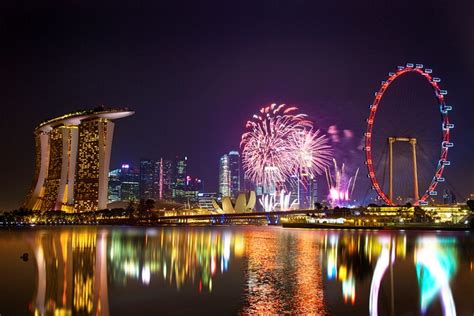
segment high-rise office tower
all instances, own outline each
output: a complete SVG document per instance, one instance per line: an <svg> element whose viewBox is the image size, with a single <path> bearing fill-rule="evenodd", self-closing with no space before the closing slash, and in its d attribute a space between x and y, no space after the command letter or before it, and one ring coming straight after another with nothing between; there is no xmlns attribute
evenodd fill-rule
<svg viewBox="0 0 474 316"><path fill-rule="evenodd" d="M187 168L188 158L186 157L177 156L175 160L173 191L172 198L179 202L185 202L186 179L187 175Z"/></svg>
<svg viewBox="0 0 474 316"><path fill-rule="evenodd" d="M184 192L185 202L189 204L191 206L198 204L198 199L199 193L203 191L203 184L201 179L197 178L192 178L189 174L186 178L186 183Z"/></svg>
<svg viewBox="0 0 474 316"><path fill-rule="evenodd" d="M241 190L241 183L240 178L241 180L240 174L241 176L240 165L240 156L238 151L230 151L228 155L229 160L230 180L231 193L230 196L235 199Z"/></svg>
<svg viewBox="0 0 474 316"><path fill-rule="evenodd" d="M160 165L159 188L159 192L161 192L161 196L160 198L165 200L169 200L173 198L173 187L174 181L173 179L174 175L173 160L167 160L162 158L160 161Z"/></svg>
<svg viewBox="0 0 474 316"><path fill-rule="evenodd" d="M109 203L119 201L121 200L121 183L122 185L121 176L121 169L114 169L109 172L108 191L108 201Z"/></svg>
<svg viewBox="0 0 474 316"><path fill-rule="evenodd" d="M121 110L111 110L100 107L95 109L70 113L41 123L35 130L36 152L36 168L33 186L27 198L25 208L44 211L50 210L77 211L89 211L107 208L108 188L108 175L114 127L113 120L132 115L134 112L127 109Z"/></svg>
<svg viewBox="0 0 474 316"><path fill-rule="evenodd" d="M140 159L140 182L139 186L140 190L140 199L144 199L146 200L151 199L155 200L159 198L159 194L160 162L150 159Z"/></svg>
<svg viewBox="0 0 474 316"><path fill-rule="evenodd" d="M223 197L230 197L231 195L231 177L230 162L229 155L225 154L220 158L219 173L219 194Z"/></svg>
<svg viewBox="0 0 474 316"><path fill-rule="evenodd" d="M140 199L139 194L139 185L140 175L139 170L140 169L128 164L122 164L121 173L121 201L136 201Z"/></svg>
<svg viewBox="0 0 474 316"><path fill-rule="evenodd" d="M318 187L316 178L312 175L305 173L301 173L299 180L297 183L297 196L299 204L299 209L313 209L316 202L318 202Z"/></svg>

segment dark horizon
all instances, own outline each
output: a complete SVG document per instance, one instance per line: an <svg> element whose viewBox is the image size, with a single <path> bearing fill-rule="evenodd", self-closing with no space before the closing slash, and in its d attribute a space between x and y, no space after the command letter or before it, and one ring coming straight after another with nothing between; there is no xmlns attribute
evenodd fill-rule
<svg viewBox="0 0 474 316"><path fill-rule="evenodd" d="M263 106L273 103L296 105L326 133L333 124L340 130L351 130L355 136L351 142L335 144L338 157L366 174L362 152L357 148L364 132L373 95L388 72L408 62L423 63L442 79L442 86L449 91L446 101L454 107L451 118L455 125L453 136L455 146L448 156L452 163L445 175L461 201L474 191L474 151L470 145L474 136L472 125L474 95L471 89L474 76L474 8L471 0L445 3L441 1L401 2L393 4L389 1L346 2L318 4L307 1L273 1L226 3L221 2L189 3L158 3L151 7L129 7L124 3L114 2L115 8L100 7L74 2L66 4L54 1L33 6L2 5L0 34L3 39L0 79L2 108L0 131L4 137L4 149L1 158L0 211L10 210L21 206L30 187L34 171L34 128L46 119L79 109L99 106L128 107L137 112L134 116L117 120L112 151L111 170L124 162L137 163L140 158L189 156L189 174L203 178L205 191L217 191L219 156L232 150L239 150L240 135L245 131L245 122ZM362 176L356 198L363 199L367 194L368 181ZM410 116L420 120L424 110L415 111ZM438 114L426 111L427 118Z"/></svg>

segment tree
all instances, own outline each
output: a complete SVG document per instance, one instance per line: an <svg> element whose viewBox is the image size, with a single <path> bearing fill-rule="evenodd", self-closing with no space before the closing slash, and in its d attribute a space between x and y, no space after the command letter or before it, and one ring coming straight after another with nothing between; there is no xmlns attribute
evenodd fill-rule
<svg viewBox="0 0 474 316"><path fill-rule="evenodd" d="M470 210L474 212L474 200L469 200L466 202L467 206L471 209Z"/></svg>
<svg viewBox="0 0 474 316"><path fill-rule="evenodd" d="M135 211L135 209L132 201L130 201L129 204L125 210L126 214L128 214L128 216L130 219L133 218L133 215Z"/></svg>
<svg viewBox="0 0 474 316"><path fill-rule="evenodd" d="M155 207L155 201L152 199L147 199L145 203L145 209L148 211L150 211L154 209Z"/></svg>
<svg viewBox="0 0 474 316"><path fill-rule="evenodd" d="M314 205L315 209L319 211L321 211L323 207L321 203L317 202L315 202Z"/></svg>

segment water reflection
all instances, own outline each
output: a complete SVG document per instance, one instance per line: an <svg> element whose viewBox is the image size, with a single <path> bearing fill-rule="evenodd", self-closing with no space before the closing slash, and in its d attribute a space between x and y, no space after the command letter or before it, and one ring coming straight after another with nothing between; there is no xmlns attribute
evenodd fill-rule
<svg viewBox="0 0 474 316"><path fill-rule="evenodd" d="M292 230L264 227L231 227L227 228L165 228L161 229L85 228L41 229L22 233L28 245L36 274L35 289L29 308L34 315L94 315L127 314L114 299L122 289L130 296L144 297L149 293L161 293L147 303L162 308L166 301L176 301L184 307L188 304L195 313L210 311L211 306L217 311L250 314L277 314L286 313L309 314L423 314L456 315L456 311L472 312L474 305L466 295L474 290L472 267L472 238L470 234L416 234L368 232ZM0 243L5 235L0 235Z"/></svg>
<svg viewBox="0 0 474 316"><path fill-rule="evenodd" d="M295 238L291 235L283 234L275 236L275 230L251 232L246 234L246 251L245 255L248 260L245 278L246 285L244 295L245 300L242 312L246 314L254 314L303 313L325 313L323 298L323 293L320 262L320 246L314 236L306 236L309 238Z"/></svg>
<svg viewBox="0 0 474 316"><path fill-rule="evenodd" d="M420 296L420 308L422 313L425 314L429 306L436 297L440 297L443 308L444 315L455 315L456 311L452 292L449 283L456 271L458 263L457 260L456 240L453 238L445 238L443 239L431 237L424 237L418 239L415 251L415 261L418 281L421 293Z"/></svg>
<svg viewBox="0 0 474 316"><path fill-rule="evenodd" d="M46 231L41 231L31 236L27 240L33 250L35 258L37 271L37 286L31 306L32 312L36 315L50 315L91 314L108 315L107 263L106 258L107 241L105 233L101 233L94 230L86 230L75 232L66 230L52 234Z"/></svg>
<svg viewBox="0 0 474 316"><path fill-rule="evenodd" d="M217 274L226 272L230 261L233 256L242 256L244 250L243 235L238 233L204 230L191 231L187 232L181 229L160 230L152 229L146 229L145 234L135 231L127 233L116 231L112 232L110 240L109 257L111 281L126 284L128 279L140 280L145 285L149 284L152 278L162 279L179 289L187 282L197 286L200 291L205 290L212 291L212 279Z"/></svg>

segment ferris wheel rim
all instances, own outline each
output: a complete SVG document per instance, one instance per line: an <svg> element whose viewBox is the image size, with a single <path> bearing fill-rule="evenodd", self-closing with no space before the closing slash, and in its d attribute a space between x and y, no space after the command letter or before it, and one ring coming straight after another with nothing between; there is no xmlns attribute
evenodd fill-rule
<svg viewBox="0 0 474 316"><path fill-rule="evenodd" d="M365 143L364 147L365 153L365 162L372 185L372 187L377 193L379 198L389 205L396 205L387 195L383 190L378 181L372 159L372 132L375 121L375 117L380 103L389 86L396 80L407 73L414 73L420 75L428 81L433 89L435 94L441 115L441 124L442 136L440 157L433 177L428 187L422 196L418 201L414 201L414 205L419 205L426 204L429 197L438 193L435 190L439 182L444 181L443 174L444 168L451 163L447 160L449 148L454 145L450 140L450 131L454 126L449 120L448 112L453 108L447 105L445 101L446 90L442 90L439 84L441 79L432 76L432 70L423 66L422 64L417 64L407 63L406 66L399 66L395 72L390 72L387 79L381 83L380 89L376 92L374 100L370 106L370 113L367 122L367 127L365 135L364 133Z"/></svg>

